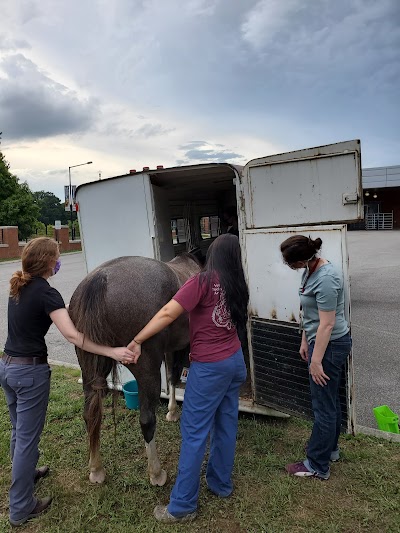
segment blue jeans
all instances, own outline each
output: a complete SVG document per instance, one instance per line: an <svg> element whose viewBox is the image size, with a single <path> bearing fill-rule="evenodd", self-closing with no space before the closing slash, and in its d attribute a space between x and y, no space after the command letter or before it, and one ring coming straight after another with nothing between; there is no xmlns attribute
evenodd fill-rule
<svg viewBox="0 0 400 533"><path fill-rule="evenodd" d="M325 386L315 384L310 375L309 379L311 392L312 406L314 417L314 423L311 436L307 448L307 457L306 466L317 473L321 477L328 479L330 471L329 462L332 451L336 450L341 429L341 411L339 395L339 387L343 369L352 346L352 342L349 332L342 337L329 342L322 361L324 371L330 379ZM315 342L309 344L308 361L310 365Z"/></svg>
<svg viewBox="0 0 400 533"><path fill-rule="evenodd" d="M6 397L12 427L10 447L10 453L12 464L12 482L9 493L10 503L10 519L19 520L29 515L35 506L37 501L33 496L34 480L39 453L38 447L45 420L49 396L51 368L46 364L34 365L18 365L0 360L0 383Z"/></svg>
<svg viewBox="0 0 400 533"><path fill-rule="evenodd" d="M210 434L210 451L206 474L206 482L211 491L220 496L229 496L233 489L231 476L234 462L238 422L239 390L246 377L246 369L242 349L223 361L208 363L192 362L186 386L181 422L182 441L176 482L172 490L168 510L174 517L181 517L196 510L199 492L201 467L204 457L208 435Z"/></svg>

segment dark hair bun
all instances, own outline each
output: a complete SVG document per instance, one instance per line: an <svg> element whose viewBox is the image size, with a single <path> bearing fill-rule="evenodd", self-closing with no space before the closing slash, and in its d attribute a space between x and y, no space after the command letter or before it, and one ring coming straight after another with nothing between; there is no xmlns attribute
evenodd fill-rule
<svg viewBox="0 0 400 533"><path fill-rule="evenodd" d="M313 241L313 244L315 251L321 250L320 249L322 245L322 241L321 238L318 238Z"/></svg>

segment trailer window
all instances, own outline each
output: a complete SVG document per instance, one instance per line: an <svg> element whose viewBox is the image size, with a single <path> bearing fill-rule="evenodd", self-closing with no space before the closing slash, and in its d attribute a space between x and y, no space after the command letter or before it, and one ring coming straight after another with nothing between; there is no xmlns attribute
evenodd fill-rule
<svg viewBox="0 0 400 533"><path fill-rule="evenodd" d="M172 219L171 222L171 226L172 240L173 244L177 244L184 243L186 242L185 223L185 219L181 218L177 218L179 219Z"/></svg>
<svg viewBox="0 0 400 533"><path fill-rule="evenodd" d="M220 233L220 222L219 217L215 215L205 216L200 218L200 229L201 237L203 240L217 237Z"/></svg>

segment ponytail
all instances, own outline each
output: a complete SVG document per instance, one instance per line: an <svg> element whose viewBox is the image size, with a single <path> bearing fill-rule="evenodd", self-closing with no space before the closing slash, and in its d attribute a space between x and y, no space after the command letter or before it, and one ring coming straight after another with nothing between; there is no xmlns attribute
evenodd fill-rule
<svg viewBox="0 0 400 533"><path fill-rule="evenodd" d="M25 286L31 281L32 277L29 273L18 270L12 276L10 280L10 296L18 300L21 289Z"/></svg>

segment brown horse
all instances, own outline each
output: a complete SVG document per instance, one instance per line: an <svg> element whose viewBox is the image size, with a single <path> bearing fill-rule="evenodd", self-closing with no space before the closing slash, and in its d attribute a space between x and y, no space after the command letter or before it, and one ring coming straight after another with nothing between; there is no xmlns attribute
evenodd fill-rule
<svg viewBox="0 0 400 533"><path fill-rule="evenodd" d="M69 308L70 315L77 328L96 343L113 346L126 346L158 310L172 298L182 284L193 275L200 271L200 266L192 255L185 253L166 263L143 257L122 257L106 262L94 270L79 284L72 297ZM175 397L175 386L181 374L175 356L181 357L187 350L189 339L188 316L184 314L167 328L143 344L141 356L137 364L128 366L138 383L140 407L140 424L147 452L150 482L154 485L163 485L167 478L166 473L161 467L155 444L156 415L155 410L160 398L161 386L160 367L165 355L170 386L168 420L178 420ZM106 479L100 453L100 433L103 414L102 400L108 391L106 378L112 371L113 383L117 382L117 362L110 358L93 354L77 349L78 360L81 367L85 399L84 416L89 437L90 455L89 466L91 483L101 483Z"/></svg>

